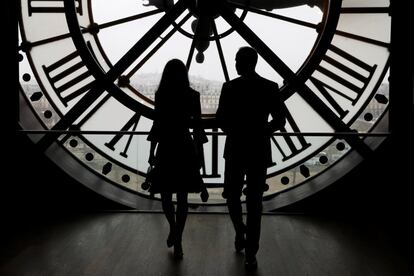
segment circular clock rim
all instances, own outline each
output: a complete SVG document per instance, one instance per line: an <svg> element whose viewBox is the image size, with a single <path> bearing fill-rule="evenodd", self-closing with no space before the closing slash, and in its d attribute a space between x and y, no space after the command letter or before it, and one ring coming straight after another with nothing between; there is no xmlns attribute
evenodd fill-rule
<svg viewBox="0 0 414 276"><path fill-rule="evenodd" d="M97 174L92 172L92 169L86 170L80 160L73 158L60 144L55 142L45 153L56 163L79 182L97 192L115 201L137 209L148 209L153 210L160 207L159 201L147 198L140 193L133 193L132 191L110 182L110 180L105 180ZM302 185L303 183L290 189L275 193L272 198L264 202L264 206L265 210L272 210L289 205L314 193L328 186L343 176L358 165L364 159L354 150L341 157L341 162L337 162L321 174L309 181L304 181L308 185ZM328 47L324 47L312 57L320 55L319 59L309 57L302 67L298 70L297 79L288 83L281 88L284 96L288 98L290 89L302 83L301 78L307 79L313 72L316 66L325 54ZM33 127L37 124L44 125L40 119L38 123L34 118L38 116L27 101L24 105L32 113L32 119L24 118L24 123L32 129L43 129L43 127ZM369 131L383 131L387 121L386 111L382 116L377 125ZM369 146L374 149L380 145L385 138L381 141L377 138L367 139ZM110 93L117 94L119 89L113 82L106 88ZM141 114L150 118L152 112L152 108L144 108L140 107ZM225 206L208 205L199 204L208 208L209 211L215 209L220 210ZM328 44L331 42L332 36L329 40L327 35L325 40L320 40L321 45ZM209 119L205 128L211 128L215 126L212 119ZM82 170L87 171L84 175L78 176L80 165ZM329 3L335 2L340 4L340 1L332 0ZM354 118L361 112L363 108L360 109ZM334 35L334 31L331 30L329 34ZM313 48L318 48L316 42ZM67 157L62 159L62 155ZM87 175L90 173L95 176ZM333 24L327 26L333 27ZM109 83L105 82L103 75L103 82ZM32 140L36 140L33 136Z"/></svg>

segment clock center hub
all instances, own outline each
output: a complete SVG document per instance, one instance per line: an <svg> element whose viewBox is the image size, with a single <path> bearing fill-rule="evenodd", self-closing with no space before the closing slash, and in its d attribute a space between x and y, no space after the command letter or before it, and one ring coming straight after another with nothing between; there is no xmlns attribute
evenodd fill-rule
<svg viewBox="0 0 414 276"><path fill-rule="evenodd" d="M205 17L216 18L219 16L220 6L226 1L224 0L191 0L190 2L189 9L196 17L205 16Z"/></svg>

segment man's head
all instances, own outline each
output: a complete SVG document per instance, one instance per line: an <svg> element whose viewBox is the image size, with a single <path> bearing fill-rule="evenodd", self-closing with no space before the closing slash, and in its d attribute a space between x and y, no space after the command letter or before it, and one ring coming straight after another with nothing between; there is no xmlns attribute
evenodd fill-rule
<svg viewBox="0 0 414 276"><path fill-rule="evenodd" d="M244 75L249 74L255 72L255 67L257 63L258 55L256 50L250 47L245 46L247 47L241 47L238 51L236 55L236 69L238 74L240 75Z"/></svg>

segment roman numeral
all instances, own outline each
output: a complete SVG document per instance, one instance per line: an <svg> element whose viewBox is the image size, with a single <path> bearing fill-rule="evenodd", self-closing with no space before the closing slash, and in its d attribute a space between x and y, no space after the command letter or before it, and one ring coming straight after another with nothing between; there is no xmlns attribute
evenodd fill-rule
<svg viewBox="0 0 414 276"><path fill-rule="evenodd" d="M119 133L114 136L109 142L105 143L105 147L106 146L113 151L115 151L116 146L124 136L127 136L128 138L123 150L120 154L122 156L126 158L128 158L128 150L130 146L130 144L134 135L132 134L127 134ZM136 131L141 115L137 113L135 113L121 129L121 131Z"/></svg>
<svg viewBox="0 0 414 276"><path fill-rule="evenodd" d="M280 137L271 136L271 140L278 151L282 156L282 161L285 161L299 154L312 145L302 136L278 136ZM298 126L290 112L286 108L286 125L280 130L283 134L287 132L287 125L292 132L301 132Z"/></svg>
<svg viewBox="0 0 414 276"><path fill-rule="evenodd" d="M54 63L49 66L42 66L49 81L59 98L66 107L69 102L90 89L93 81L91 74L83 63L77 51L72 53ZM84 84L79 85L80 81Z"/></svg>
<svg viewBox="0 0 414 276"><path fill-rule="evenodd" d="M28 0L28 13L30 17L34 13L64 13L64 0ZM82 7L82 0L75 0L76 8L76 12L81 15L83 14Z"/></svg>
<svg viewBox="0 0 414 276"><path fill-rule="evenodd" d="M331 45L326 55L321 63L317 68L316 71L322 74L313 75L310 79L316 90L310 89L314 92L319 92L320 98L326 100L332 110L333 110L342 118L349 112L347 111L344 103L353 105L357 102L369 83L376 69L377 65L372 66L355 57L335 46Z"/></svg>

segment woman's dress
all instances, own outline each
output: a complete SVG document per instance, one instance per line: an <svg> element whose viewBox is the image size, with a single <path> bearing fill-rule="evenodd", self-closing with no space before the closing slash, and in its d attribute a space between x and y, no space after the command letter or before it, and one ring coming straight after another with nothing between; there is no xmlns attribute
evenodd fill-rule
<svg viewBox="0 0 414 276"><path fill-rule="evenodd" d="M173 193L180 192L198 193L202 191L204 184L200 172L203 157L202 148L202 144L208 141L201 126L201 117L200 96L198 92L188 87L183 91L163 91L164 93L156 93L155 102L155 118L147 140L158 143L155 155L154 167L151 173L151 183L150 192L154 194L164 191ZM189 129L193 129L192 134Z"/></svg>

